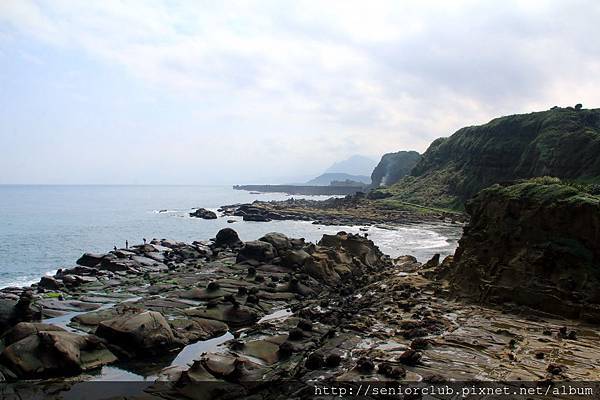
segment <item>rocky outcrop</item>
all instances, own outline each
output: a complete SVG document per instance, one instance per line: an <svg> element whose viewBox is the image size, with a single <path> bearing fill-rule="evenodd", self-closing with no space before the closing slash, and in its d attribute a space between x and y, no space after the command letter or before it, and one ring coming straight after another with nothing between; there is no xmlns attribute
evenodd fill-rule
<svg viewBox="0 0 600 400"><path fill-rule="evenodd" d="M484 125L462 128L449 137L434 140L411 173L396 184L391 191L398 200L421 205L462 209L465 202L481 190L493 184L549 175L570 180L600 178L600 109L556 108L545 111L497 118Z"/></svg>
<svg viewBox="0 0 600 400"><path fill-rule="evenodd" d="M113 362L118 359L106 347L102 340L92 335L81 335L65 331L52 325L42 324L18 324L9 332L5 338L6 347L0 355L1 362L20 378L38 378L75 375Z"/></svg>
<svg viewBox="0 0 600 400"><path fill-rule="evenodd" d="M449 274L452 290L456 296L482 302L499 303L512 302L547 312L575 318L600 321L600 198L582 192L555 179L541 178L505 187L496 185L481 192L467 205L471 220L459 242Z"/></svg>
<svg viewBox="0 0 600 400"><path fill-rule="evenodd" d="M98 265L106 255L106 254L85 253L75 262L79 265L87 267L94 267Z"/></svg>
<svg viewBox="0 0 600 400"><path fill-rule="evenodd" d="M287 250L291 249L292 246L290 240L286 235L276 232L272 232L265 235L258 240L269 243L276 249L279 254Z"/></svg>
<svg viewBox="0 0 600 400"><path fill-rule="evenodd" d="M204 219L217 219L217 216L215 212L208 210L204 208L199 208L189 214L190 217L192 217Z"/></svg>
<svg viewBox="0 0 600 400"><path fill-rule="evenodd" d="M245 242L243 246L240 250L237 257L237 262L242 262L248 260L253 260L261 262L267 262L273 259L277 254L275 249L272 244L264 241L257 240L255 241L251 241Z"/></svg>
<svg viewBox="0 0 600 400"><path fill-rule="evenodd" d="M393 193L388 193L386 187L367 193L359 192L353 195L342 198L331 198L326 200L290 199L283 201L256 201L251 204L238 204L223 206L218 210L226 216L240 216L247 221L260 221L283 220L311 221L315 224L330 225L361 225L384 224L401 224L438 221L443 220L450 222L463 221L465 216L461 213L405 206L375 201L377 199L393 196Z"/></svg>
<svg viewBox="0 0 600 400"><path fill-rule="evenodd" d="M10 327L20 322L29 322L39 320L41 317L39 310L32 306L32 292L28 290L23 290L17 300L7 299L0 299L0 334L4 333Z"/></svg>
<svg viewBox="0 0 600 400"><path fill-rule="evenodd" d="M242 243L236 231L230 228L225 228L220 230L217 234L215 238L214 245L216 247L238 247L242 245Z"/></svg>
<svg viewBox="0 0 600 400"><path fill-rule="evenodd" d="M341 233L324 236L317 245L274 232L263 236L256 247L272 249L272 258L261 251L248 251L242 263L235 262L241 247L195 242L191 244L162 240L109 253L120 259L136 258L143 269L147 258L159 260L169 267L165 270L123 271L113 272L82 266L61 271L55 278L62 283L65 276L91 276L98 279L75 286L62 285L58 293L49 293L39 285L33 292L33 304L42 307L45 316L62 315L61 324L71 317L63 312L80 311L67 325L77 333L66 332L62 327L35 323L20 323L1 339L7 353L0 360L0 381L73 375L119 358L118 368L101 369L69 379L26 382L27 388L43 388L46 393L74 394L64 392L73 384L78 385L81 380L115 378L114 373L124 370L118 378L158 376L158 381L140 395L163 398L202 397L213 393L213 382L225 384L224 391L214 391L214 396L236 396L269 399L314 396L314 389L288 386L291 377L301 385L318 381L342 382L357 381L420 380L424 383L471 379L527 381L554 379L577 381L589 380L590 368L600 356L596 327L564 319L539 319L512 313L515 307L507 304L501 310L453 301L437 295L447 289L447 283L429 279L428 275L452 270L452 257L434 257L424 265L411 256L399 257L392 261L364 236ZM22 290L8 288L0 290L1 297L16 303ZM235 242L236 232L228 232L226 236ZM137 397L129 391L133 385L127 385L127 397ZM15 397L34 398L21 392ZM184 344L190 346L176 352Z"/></svg>
<svg viewBox="0 0 600 400"><path fill-rule="evenodd" d="M400 152L384 154L380 161L371 174L372 187L387 186L394 184L405 176L410 174L411 171L420 160L422 155L415 151L398 151Z"/></svg>
<svg viewBox="0 0 600 400"><path fill-rule="evenodd" d="M126 313L111 319L100 322L96 330L96 335L105 338L108 342L117 346L126 352L131 352L142 355L147 354L154 355L163 353L183 345L177 340L169 324L163 315L155 311L142 311L137 313Z"/></svg>
<svg viewBox="0 0 600 400"><path fill-rule="evenodd" d="M304 262L304 268L309 275L332 286L337 286L344 282L354 278L359 278L369 270L373 271L380 267L389 263L389 259L384 256L373 242L359 235L349 234L345 232L340 232L335 235L323 235L318 247L311 253L309 258Z"/></svg>

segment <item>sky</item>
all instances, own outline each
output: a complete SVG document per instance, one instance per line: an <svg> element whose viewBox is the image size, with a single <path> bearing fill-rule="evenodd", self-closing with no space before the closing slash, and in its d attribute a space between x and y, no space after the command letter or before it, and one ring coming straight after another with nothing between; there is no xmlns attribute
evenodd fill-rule
<svg viewBox="0 0 600 400"><path fill-rule="evenodd" d="M85 184L213 184L293 182L322 173L330 165L357 153L378 159L384 153L405 150L425 151L430 142L466 126L485 123L494 117L583 103L586 108L600 107L600 1L332 1L233 1L0 0L0 183Z"/></svg>

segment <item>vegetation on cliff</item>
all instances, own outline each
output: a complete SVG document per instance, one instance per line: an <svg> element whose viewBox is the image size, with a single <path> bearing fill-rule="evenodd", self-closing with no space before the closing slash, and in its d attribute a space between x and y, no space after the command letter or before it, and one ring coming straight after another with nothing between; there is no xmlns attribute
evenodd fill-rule
<svg viewBox="0 0 600 400"><path fill-rule="evenodd" d="M441 138L434 141L410 173L393 186L376 190L376 196L392 198L397 201L444 208L463 209L465 202L481 190L493 184L543 176L555 176L567 181L589 183L600 182L600 109L560 108L556 107L546 111L497 118L484 125L463 128L447 138Z"/></svg>
<svg viewBox="0 0 600 400"><path fill-rule="evenodd" d="M555 314L596 321L600 320L600 198L596 193L599 187L574 185L555 178L542 177L520 182L511 186L494 185L482 191L468 203L466 209L472 218L459 242L450 276L451 287L457 296L477 301L501 304L505 302L512 302Z"/></svg>
<svg viewBox="0 0 600 400"><path fill-rule="evenodd" d="M384 154L380 161L371 174L371 179L373 187L386 186L392 185L409 174L422 157L417 151L400 151L395 153Z"/></svg>

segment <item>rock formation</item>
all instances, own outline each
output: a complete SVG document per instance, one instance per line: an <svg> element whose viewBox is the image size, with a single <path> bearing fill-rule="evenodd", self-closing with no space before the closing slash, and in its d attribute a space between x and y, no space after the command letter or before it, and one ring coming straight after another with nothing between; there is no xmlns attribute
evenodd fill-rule
<svg viewBox="0 0 600 400"><path fill-rule="evenodd" d="M194 217L204 219L217 219L217 216L215 212L208 210L204 208L199 208L194 211L190 213L189 212L190 217Z"/></svg>
<svg viewBox="0 0 600 400"><path fill-rule="evenodd" d="M34 324L20 323L9 332L4 339L5 348L0 355L0 361L20 378L40 378L58 376L70 376L114 362L118 359L109 351L102 340L92 335L81 335L69 332L55 326L44 324Z"/></svg>
<svg viewBox="0 0 600 400"><path fill-rule="evenodd" d="M545 111L497 118L484 125L462 128L448 138L441 138L434 141L408 176L399 181L390 191L398 200L429 206L462 209L465 202L482 189L493 184L549 175L570 180L600 179L600 109L556 108Z"/></svg>
<svg viewBox="0 0 600 400"><path fill-rule="evenodd" d="M417 151L400 151L395 153L384 154L380 161L371 174L371 183L372 187L387 186L394 184L407 175L409 175L412 170L422 157Z"/></svg>
<svg viewBox="0 0 600 400"><path fill-rule="evenodd" d="M499 304L512 302L550 313L600 322L600 198L583 192L552 178L537 178L510 186L495 185L479 193L466 207L471 218L457 249L449 273L451 286L455 295L472 300Z"/></svg>

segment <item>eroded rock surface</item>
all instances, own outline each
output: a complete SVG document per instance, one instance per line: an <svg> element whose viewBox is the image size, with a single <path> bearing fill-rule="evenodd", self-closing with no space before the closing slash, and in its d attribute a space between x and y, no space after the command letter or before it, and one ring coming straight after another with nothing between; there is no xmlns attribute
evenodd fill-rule
<svg viewBox="0 0 600 400"><path fill-rule="evenodd" d="M597 326L525 311L513 305L498 309L448 300L449 287L443 276L453 269L452 256L441 261L436 257L423 264L410 255L391 260L364 236L344 233L325 235L316 245L273 232L256 241L240 244L234 231L219 232L214 243L196 242L189 244L157 239L148 244L108 253L108 260L129 260L136 268L119 271L106 271L101 262L87 269L64 269L53 278L62 285L56 290L34 285L30 305L44 304L55 307L44 309L47 324L21 323L4 336L0 371L6 379L76 375L71 382L96 378L100 366L112 362L149 380L163 380L149 391L154 397L169 398L206 396L195 384L202 382L222 383L232 397L273 396L268 386L256 383L289 380L311 384L320 381L393 380L432 382L472 379L495 380L597 380L600 376L597 366L600 350ZM73 287L63 280L71 275L96 277ZM10 289L0 293L16 302L20 292ZM51 358L38 355L64 348ZM159 268L144 259L151 259L165 266Z"/></svg>
<svg viewBox="0 0 600 400"><path fill-rule="evenodd" d="M0 359L4 365L20 378L41 378L57 376L70 376L114 362L118 359L108 350L103 341L93 335L81 335L58 329L52 326L44 326L44 324L38 324L34 327L26 327L19 326L15 327L7 342L7 346L0 355Z"/></svg>
<svg viewBox="0 0 600 400"><path fill-rule="evenodd" d="M512 186L504 187L497 185L483 191L466 206L471 218L457 249L449 275L454 294L462 298L498 304L512 302L555 314L600 322L600 199L552 179L523 182Z"/></svg>

